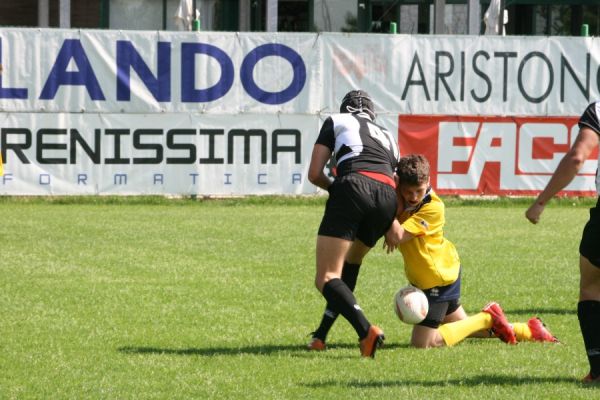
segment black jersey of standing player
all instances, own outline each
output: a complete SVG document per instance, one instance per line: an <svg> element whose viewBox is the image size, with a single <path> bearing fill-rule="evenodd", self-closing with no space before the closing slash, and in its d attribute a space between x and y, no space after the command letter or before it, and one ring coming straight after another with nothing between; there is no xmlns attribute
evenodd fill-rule
<svg viewBox="0 0 600 400"><path fill-rule="evenodd" d="M591 128L594 131L600 136L600 101L588 105L581 117L578 124L580 128L585 127ZM600 153L598 159L598 168L596 172L596 188L599 195L600 195Z"/></svg>
<svg viewBox="0 0 600 400"><path fill-rule="evenodd" d="M316 143L327 146L334 154L333 158L335 163L337 176L344 176L351 172L364 171L380 173L392 177L399 157L398 145L394 137L384 128L374 123L366 112L333 114L324 121L317 139Z"/></svg>

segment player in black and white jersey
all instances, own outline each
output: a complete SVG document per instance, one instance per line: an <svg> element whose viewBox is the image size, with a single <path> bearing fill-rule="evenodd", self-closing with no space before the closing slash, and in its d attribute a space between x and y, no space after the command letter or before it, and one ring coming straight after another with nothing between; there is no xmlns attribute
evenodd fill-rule
<svg viewBox="0 0 600 400"><path fill-rule="evenodd" d="M316 286L328 302L321 325L314 334L308 349L325 350L325 336L339 313L353 325L359 337L361 356L373 357L377 348L383 344L384 334L380 328L369 323L353 294L359 269L364 257L394 222L397 204L395 188L394 170L400 157L396 138L383 127L374 122L375 118L373 101L365 91L353 90L343 98L339 114L333 114L324 121L313 149L308 175L310 181L317 186L328 191L329 196L318 232L316 251ZM324 167L331 158L335 166L336 176L333 182L324 172Z"/></svg>
<svg viewBox="0 0 600 400"><path fill-rule="evenodd" d="M590 217L584 228L579 248L580 256L580 290L578 307L577 311L581 330L590 366L590 373L583 379L583 383L600 384L600 153L598 162L599 168L596 177L596 186L599 196L596 206L590 209ZM579 133L573 145L560 162L544 190L539 194L535 201L526 212L527 219L534 224L538 223L547 202L570 183L594 150L599 149L600 139L600 101L589 105L584 112L579 121Z"/></svg>

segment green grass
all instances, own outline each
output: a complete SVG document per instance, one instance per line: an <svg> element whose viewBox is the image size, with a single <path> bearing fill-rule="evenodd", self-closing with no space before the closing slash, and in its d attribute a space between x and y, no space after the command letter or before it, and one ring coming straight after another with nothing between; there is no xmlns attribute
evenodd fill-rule
<svg viewBox="0 0 600 400"><path fill-rule="evenodd" d="M405 283L400 254L386 255L379 246L367 257L355 292L369 319L384 329L388 340L375 359L360 359L355 334L347 322L340 319L330 334L328 351L316 354L302 350L308 335L317 325L324 303L313 285L315 233L322 214L323 198L259 198L193 201L188 199L138 198L0 198L0 399L116 398L121 399L355 399L450 398L454 399L507 398L590 399L598 393L576 383L588 370L575 312L578 292L578 240L592 203L588 200L564 200L551 203L538 226L530 225L523 216L527 201L515 200L475 202L448 198L446 233L459 249L463 265L463 303L468 312L477 312L488 300L499 300L511 321L523 321L538 314L562 341L562 345L531 343L508 346L497 340L468 340L452 348L419 350L408 347L410 327L398 321L391 307L393 293Z"/></svg>

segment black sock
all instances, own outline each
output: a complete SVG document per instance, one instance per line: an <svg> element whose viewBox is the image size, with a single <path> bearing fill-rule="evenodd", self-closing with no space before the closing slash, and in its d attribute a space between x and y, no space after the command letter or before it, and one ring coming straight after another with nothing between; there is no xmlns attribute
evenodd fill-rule
<svg viewBox="0 0 600 400"><path fill-rule="evenodd" d="M342 272L341 279L350 289L353 292L355 288L361 264L354 264L345 262Z"/></svg>
<svg viewBox="0 0 600 400"><path fill-rule="evenodd" d="M333 310L333 307L328 303L325 309L319 326L312 336L325 341L329 331L338 317L339 313ZM345 262L343 267L341 279L353 293L355 288L359 272L360 264L353 264Z"/></svg>
<svg viewBox="0 0 600 400"><path fill-rule="evenodd" d="M360 339L362 339L367 336L370 325L361 309L360 309L352 292L348 286L340 279L335 278L329 281L323 286L323 295L333 310L338 312L344 316L351 324L357 333Z"/></svg>
<svg viewBox="0 0 600 400"><path fill-rule="evenodd" d="M600 376L600 301L588 300L578 302L578 310L577 310L580 327L584 342L586 351L590 366L590 371L593 378Z"/></svg>

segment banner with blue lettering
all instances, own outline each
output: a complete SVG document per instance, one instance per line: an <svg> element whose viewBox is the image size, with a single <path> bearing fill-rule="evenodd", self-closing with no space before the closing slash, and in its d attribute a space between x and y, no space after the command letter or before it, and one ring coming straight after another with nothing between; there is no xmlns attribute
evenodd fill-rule
<svg viewBox="0 0 600 400"><path fill-rule="evenodd" d="M278 35L229 33L155 32L71 30L0 29L0 53L3 69L0 91L0 109L7 111L50 112L202 112L235 114L248 112L315 113L318 109L310 106L319 102L320 91L318 84L319 48L314 46L316 36L311 34Z"/></svg>
<svg viewBox="0 0 600 400"><path fill-rule="evenodd" d="M353 34L189 32L147 32L0 28L0 58L3 68L0 78L0 109L4 111L31 112L202 112L236 114L244 112L310 114L335 111L342 95L350 89L360 87L371 92L381 113L408 114L457 114L557 116L579 113L586 104L599 97L600 42L598 38L562 37L514 37Z"/></svg>
<svg viewBox="0 0 600 400"><path fill-rule="evenodd" d="M448 116L476 117L485 122L486 118L576 118L588 103L600 98L600 38L450 36L325 33L173 32L0 28L0 150L4 163L4 175L0 179L0 194L21 195L68 194L165 194L234 195L257 194L311 194L319 191L307 181L305 172L321 122L339 108L339 101L347 91L358 88L368 91L374 99L379 121L392 131L415 139L428 132L405 132L399 123L404 117L439 116L442 124ZM553 164L566 150L560 145L523 155L536 162L536 174L550 174ZM511 186L534 193L543 187L544 180L517 173ZM491 154L491 159L511 159L510 151L517 154L521 131L516 123L516 145L503 147L501 156ZM478 181L479 175L468 173L463 187L489 188ZM461 133L465 145L473 142L470 128ZM492 146L478 157L485 160ZM464 163L473 158L467 150ZM414 148L412 141L403 147Z"/></svg>

